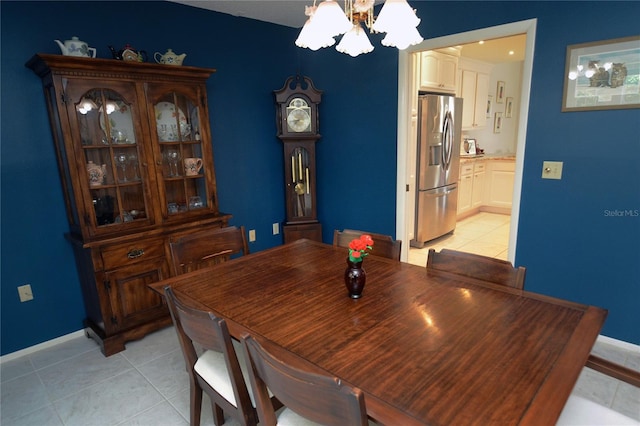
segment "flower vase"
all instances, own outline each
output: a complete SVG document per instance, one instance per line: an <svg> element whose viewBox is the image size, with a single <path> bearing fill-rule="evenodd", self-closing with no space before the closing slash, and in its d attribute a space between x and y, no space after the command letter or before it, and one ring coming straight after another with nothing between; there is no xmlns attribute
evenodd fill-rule
<svg viewBox="0 0 640 426"><path fill-rule="evenodd" d="M353 299L357 299L361 297L366 281L366 272L363 267L363 262L352 262L347 257L347 267L344 274L345 284L349 293L349 296Z"/></svg>

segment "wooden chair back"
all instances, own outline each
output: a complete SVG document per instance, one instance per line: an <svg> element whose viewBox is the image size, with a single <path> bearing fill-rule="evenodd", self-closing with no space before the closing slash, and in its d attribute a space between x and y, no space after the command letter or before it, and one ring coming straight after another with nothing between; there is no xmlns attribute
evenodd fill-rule
<svg viewBox="0 0 640 426"><path fill-rule="evenodd" d="M246 238L245 230L243 226L238 227L230 226L231 227L213 228L197 232L180 237L170 241L170 245L172 260L173 275L177 275L229 260L233 256L250 254Z"/></svg>
<svg viewBox="0 0 640 426"><path fill-rule="evenodd" d="M488 282L507 286L523 290L526 272L526 267L519 267L515 268L510 262L504 260L468 253L446 249L437 252L433 249L429 249L427 263L427 269L439 270L477 279Z"/></svg>
<svg viewBox="0 0 640 426"><path fill-rule="evenodd" d="M354 239L359 238L362 234L367 234L371 236L374 242L373 248L369 255L383 257L395 260L400 261L402 241L400 240L395 240L389 235L377 234L364 231L346 229L342 231L334 230L333 246L348 248L350 242Z"/></svg>
<svg viewBox="0 0 640 426"><path fill-rule="evenodd" d="M288 409L310 421L329 426L357 425L364 426L368 423L363 393L359 389L343 384L340 379L303 368L291 354L272 344L261 344L252 337L247 335L242 338L245 360L248 366L250 379L260 425L273 426L277 424L276 415L269 401L268 390Z"/></svg>
<svg viewBox="0 0 640 426"><path fill-rule="evenodd" d="M230 414L242 424L249 425L256 425L257 419L234 347L225 320L217 317L213 313L204 311L188 306L176 297L171 287L167 286L164 290L167 302L185 360L187 371L189 375L191 388L190 409L190 425L200 425L202 394L203 390L208 394L211 400L215 424L220 426L224 421L224 412ZM223 355L235 399L235 406L216 390L216 384L208 381L195 370L195 366L199 359L198 353L195 345L206 351L213 351Z"/></svg>

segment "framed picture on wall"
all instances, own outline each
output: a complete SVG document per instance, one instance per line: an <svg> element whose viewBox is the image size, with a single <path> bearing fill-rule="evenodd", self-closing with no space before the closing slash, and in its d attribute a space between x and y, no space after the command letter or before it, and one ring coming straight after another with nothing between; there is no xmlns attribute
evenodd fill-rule
<svg viewBox="0 0 640 426"><path fill-rule="evenodd" d="M510 118L512 117L513 107L513 97L507 97L506 100L505 106L505 110L504 117L506 118Z"/></svg>
<svg viewBox="0 0 640 426"><path fill-rule="evenodd" d="M573 45L567 46L565 69L562 112L615 109L640 108L640 35L628 37Z"/></svg>
<svg viewBox="0 0 640 426"><path fill-rule="evenodd" d="M498 81L497 83L496 98L496 103L502 103L504 102L505 92L505 82L503 81Z"/></svg>
<svg viewBox="0 0 640 426"><path fill-rule="evenodd" d="M487 118L491 118L492 116L493 101L493 97L492 95L488 95L486 109L486 113L485 117Z"/></svg>
<svg viewBox="0 0 640 426"><path fill-rule="evenodd" d="M495 113L494 124L494 133L500 133L501 131L502 126L503 114L502 112L497 112Z"/></svg>

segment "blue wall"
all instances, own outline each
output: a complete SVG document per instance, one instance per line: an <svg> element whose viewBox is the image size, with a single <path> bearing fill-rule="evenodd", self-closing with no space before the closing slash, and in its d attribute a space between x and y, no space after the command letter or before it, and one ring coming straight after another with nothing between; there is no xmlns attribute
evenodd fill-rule
<svg viewBox="0 0 640 426"><path fill-rule="evenodd" d="M281 243L281 238L271 235L271 223L284 220L281 144L276 137L272 90L279 89L288 76L298 73L309 76L324 93L320 110L322 139L317 144L318 170L318 211L327 243L334 228L355 227L394 235L395 207L397 87L397 51L380 46L380 36L373 36L374 52L354 59L328 48L314 53L293 46L298 30L164 2L108 2L0 2L2 110L1 124L1 354L6 354L80 329L84 313L71 249L62 236L68 228L40 80L23 65L34 53L60 53L53 40L79 36L98 49L98 57L109 57L108 44L120 47L127 43L151 53L171 47L178 53L187 52L186 64L218 69L208 82L215 163L221 210L234 214L233 223L257 230L258 240L250 246L255 252ZM412 2L422 20L420 30L425 39L537 17L538 21L516 263L528 267L527 289L610 309L602 334L640 345L640 248L640 217L607 217L605 210L640 210L640 183L636 171L640 156L640 110L560 113L566 45L637 34L640 2L508 2ZM565 161L562 181L540 180L543 160ZM31 283L36 300L19 303L16 286Z"/></svg>

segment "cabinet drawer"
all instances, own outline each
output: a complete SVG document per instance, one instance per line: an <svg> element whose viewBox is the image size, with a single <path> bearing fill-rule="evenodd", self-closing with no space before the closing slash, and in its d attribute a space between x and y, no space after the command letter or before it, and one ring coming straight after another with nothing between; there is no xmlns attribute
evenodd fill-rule
<svg viewBox="0 0 640 426"><path fill-rule="evenodd" d="M485 163L483 162L476 162L474 165L473 169L475 173L485 171Z"/></svg>
<svg viewBox="0 0 640 426"><path fill-rule="evenodd" d="M474 164L472 163L465 163L467 164L462 164L460 167L460 175L463 176L472 174L474 170Z"/></svg>
<svg viewBox="0 0 640 426"><path fill-rule="evenodd" d="M140 262L149 259L165 256L164 243L163 239L148 240L134 241L120 244L116 246L107 247L102 250L102 256L105 270L109 270Z"/></svg>

